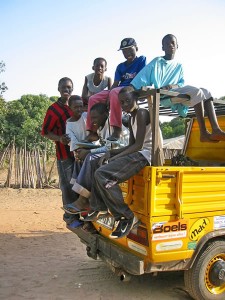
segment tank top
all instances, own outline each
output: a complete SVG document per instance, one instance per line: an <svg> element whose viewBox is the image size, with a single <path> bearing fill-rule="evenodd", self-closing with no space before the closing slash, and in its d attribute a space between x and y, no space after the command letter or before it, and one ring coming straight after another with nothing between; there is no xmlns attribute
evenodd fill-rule
<svg viewBox="0 0 225 300"><path fill-rule="evenodd" d="M105 76L104 77L103 79L98 86L95 85L93 81L95 73L92 73L86 76L87 80L88 96L90 96L100 92L107 88L108 86L109 77Z"/></svg>
<svg viewBox="0 0 225 300"><path fill-rule="evenodd" d="M139 152L144 156L151 166L151 159L152 141L152 137L151 124L149 123L146 127L146 131L143 145L142 149L137 152ZM134 137L136 140L137 128L137 120L136 115L133 119L133 117L131 117L131 125Z"/></svg>

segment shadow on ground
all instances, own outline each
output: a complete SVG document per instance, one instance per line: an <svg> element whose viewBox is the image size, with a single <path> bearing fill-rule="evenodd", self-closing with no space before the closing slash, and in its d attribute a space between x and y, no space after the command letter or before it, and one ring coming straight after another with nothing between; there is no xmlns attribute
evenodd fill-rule
<svg viewBox="0 0 225 300"><path fill-rule="evenodd" d="M63 233L47 231L27 231L14 234L0 234L0 248L1 258L0 281L0 298L11 300L27 299L44 300L68 300L85 298L85 300L94 300L98 299L111 300L122 300L126 299L133 300L152 299L174 300L178 299L187 300L191 299L184 290L183 281L183 272L178 272L162 273L155 277L150 274L132 277L130 282L121 282L117 276L100 260L96 261L86 256L85 246L80 241L74 233Z"/></svg>

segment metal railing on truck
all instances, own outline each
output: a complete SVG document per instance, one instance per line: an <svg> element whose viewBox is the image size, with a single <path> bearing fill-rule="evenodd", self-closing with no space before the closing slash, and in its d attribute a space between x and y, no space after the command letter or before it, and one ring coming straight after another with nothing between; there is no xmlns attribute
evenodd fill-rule
<svg viewBox="0 0 225 300"><path fill-rule="evenodd" d="M169 91L161 89L153 89L148 87L144 87L139 90L139 95L140 105L144 107L149 109L152 131L152 147L151 166L162 166L164 163L164 157L163 153L162 144L159 137L159 117L160 115L176 117L178 116L178 112L174 112L169 108L164 108L160 103L161 100L165 100L170 98L172 103L178 103L176 100L180 93L172 91ZM225 115L225 101L215 99L213 102L215 107L216 115ZM189 106L187 117L192 119L195 115L194 108ZM182 103L179 99L179 103L185 104L191 98L187 95L182 94Z"/></svg>

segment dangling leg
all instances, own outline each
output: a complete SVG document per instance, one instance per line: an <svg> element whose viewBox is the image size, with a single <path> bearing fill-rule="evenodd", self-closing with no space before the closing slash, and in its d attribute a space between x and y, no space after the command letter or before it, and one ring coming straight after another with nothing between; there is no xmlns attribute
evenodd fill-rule
<svg viewBox="0 0 225 300"><path fill-rule="evenodd" d="M211 137L211 135L206 128L204 117L203 103L201 102L197 104L194 107L195 112L197 120L199 125L200 133L200 141L203 142L212 142Z"/></svg>
<svg viewBox="0 0 225 300"><path fill-rule="evenodd" d="M212 100L214 99L210 98L205 101L204 102L204 107L209 119L210 125L211 123L212 130L212 134L210 135L210 139L213 141L225 141L225 132L221 130L218 123L217 118Z"/></svg>
<svg viewBox="0 0 225 300"><path fill-rule="evenodd" d="M109 94L110 108L110 126L113 128L113 132L108 139L114 141L112 140L116 140L120 138L122 123L122 111L120 103L118 98L118 94L122 87L119 87L112 89Z"/></svg>

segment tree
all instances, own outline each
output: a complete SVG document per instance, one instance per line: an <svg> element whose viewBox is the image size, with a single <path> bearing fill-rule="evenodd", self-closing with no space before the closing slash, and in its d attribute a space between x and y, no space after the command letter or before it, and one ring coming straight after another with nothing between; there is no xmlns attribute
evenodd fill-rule
<svg viewBox="0 0 225 300"><path fill-rule="evenodd" d="M0 98L2 98L2 94L9 88L5 85L5 82L0 82ZM4 72L5 70L5 63L2 61L0 61L0 73Z"/></svg>
<svg viewBox="0 0 225 300"><path fill-rule="evenodd" d="M5 100L1 97L0 98L0 149L2 149L4 144L4 140L3 136L4 130L6 126L6 122L5 118L7 110L6 105L6 104Z"/></svg>
<svg viewBox="0 0 225 300"><path fill-rule="evenodd" d="M163 138L166 139L176 137L185 134L185 119L179 118L180 117L172 119L170 122L165 122L160 124L160 125L162 132Z"/></svg>
<svg viewBox="0 0 225 300"><path fill-rule="evenodd" d="M35 148L33 147L39 145L42 150L47 143L47 149L50 153L53 149L53 143L50 141L42 137L40 133L45 114L49 106L52 103L46 95L23 95L21 99L8 102L0 102L0 106L2 105L5 109L5 113L0 115L1 121L0 128L2 139L0 146L2 148L6 147L15 137L15 142L16 146L21 147L24 145L24 141L26 138L26 145L28 150Z"/></svg>

